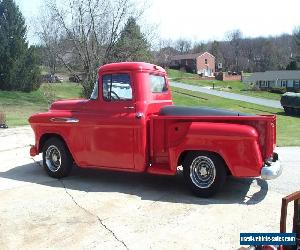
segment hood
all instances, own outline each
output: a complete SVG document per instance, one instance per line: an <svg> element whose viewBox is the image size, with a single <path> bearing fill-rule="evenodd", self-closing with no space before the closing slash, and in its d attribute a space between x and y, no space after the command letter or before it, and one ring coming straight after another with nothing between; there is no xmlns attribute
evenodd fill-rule
<svg viewBox="0 0 300 250"><path fill-rule="evenodd" d="M84 104L89 100L87 99L69 99L67 100L61 100L53 102L50 108L50 110L68 110L72 111L81 109Z"/></svg>
<svg viewBox="0 0 300 250"><path fill-rule="evenodd" d="M249 116L249 114L240 113L233 111L225 110L221 109L217 109L205 107L195 107L175 106L166 106L162 108L161 107L159 114L163 116Z"/></svg>

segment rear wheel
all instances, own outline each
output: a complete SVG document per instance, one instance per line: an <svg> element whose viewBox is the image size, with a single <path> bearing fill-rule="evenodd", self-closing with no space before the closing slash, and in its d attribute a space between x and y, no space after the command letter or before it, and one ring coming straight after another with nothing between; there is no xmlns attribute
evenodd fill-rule
<svg viewBox="0 0 300 250"><path fill-rule="evenodd" d="M205 152L190 152L186 157L183 163L183 170L186 182L193 193L198 196L207 198L213 196L223 185L225 181L226 177L226 170L225 165L222 159L217 155L213 153Z"/></svg>
<svg viewBox="0 0 300 250"><path fill-rule="evenodd" d="M289 108L292 110L290 111L291 115L296 115L296 109L294 108Z"/></svg>
<svg viewBox="0 0 300 250"><path fill-rule="evenodd" d="M62 178L68 176L72 168L73 164L73 160L71 155L68 149L63 141L58 138L54 137L47 140L42 150L43 154L43 165L45 169L49 176L56 178Z"/></svg>
<svg viewBox="0 0 300 250"><path fill-rule="evenodd" d="M286 107L285 105L284 109L285 113L289 115L293 115L293 108L289 107Z"/></svg>

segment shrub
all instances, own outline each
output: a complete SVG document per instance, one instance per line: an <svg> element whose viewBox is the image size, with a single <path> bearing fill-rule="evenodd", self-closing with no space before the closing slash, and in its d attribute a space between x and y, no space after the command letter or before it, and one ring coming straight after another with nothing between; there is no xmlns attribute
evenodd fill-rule
<svg viewBox="0 0 300 250"><path fill-rule="evenodd" d="M286 88L282 87L273 87L271 88L270 88L269 92L274 93L276 93L283 94L287 92Z"/></svg>

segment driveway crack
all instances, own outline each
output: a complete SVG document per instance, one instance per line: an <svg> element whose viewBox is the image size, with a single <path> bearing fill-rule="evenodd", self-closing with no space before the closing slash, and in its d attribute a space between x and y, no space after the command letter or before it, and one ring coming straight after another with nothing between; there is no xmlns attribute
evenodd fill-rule
<svg viewBox="0 0 300 250"><path fill-rule="evenodd" d="M42 166L40 162L41 161L36 161L32 156L31 158L35 164L39 166L39 167L43 167Z"/></svg>
<svg viewBox="0 0 300 250"><path fill-rule="evenodd" d="M88 214L96 218L101 225L103 227L120 243L128 250L130 249L128 247L123 240L119 239L113 231L109 228L108 227L99 216L93 213L79 204L71 194L68 190L63 180L64 179L58 179L59 183L60 182L64 189L66 194L68 195L75 204L78 207L84 211Z"/></svg>

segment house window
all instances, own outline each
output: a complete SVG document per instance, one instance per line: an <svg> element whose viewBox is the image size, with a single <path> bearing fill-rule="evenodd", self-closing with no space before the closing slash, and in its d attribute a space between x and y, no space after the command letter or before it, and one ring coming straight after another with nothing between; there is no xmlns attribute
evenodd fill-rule
<svg viewBox="0 0 300 250"><path fill-rule="evenodd" d="M205 64L207 65L208 64L208 60L206 58L205 60Z"/></svg>
<svg viewBox="0 0 300 250"><path fill-rule="evenodd" d="M274 81L259 81L260 85L260 87L265 88L269 88L267 87L272 86L273 83L274 85Z"/></svg>
<svg viewBox="0 0 300 250"><path fill-rule="evenodd" d="M105 101L110 101L131 100L132 98L132 89L129 74L109 74L107 75L103 75L102 79L103 85L103 97Z"/></svg>
<svg viewBox="0 0 300 250"><path fill-rule="evenodd" d="M300 86L300 80L294 80L294 88L299 88Z"/></svg>
<svg viewBox="0 0 300 250"><path fill-rule="evenodd" d="M281 87L286 87L287 85L287 80L281 80Z"/></svg>
<svg viewBox="0 0 300 250"><path fill-rule="evenodd" d="M264 87L262 88L267 87L267 81L259 81L260 83L260 87Z"/></svg>

